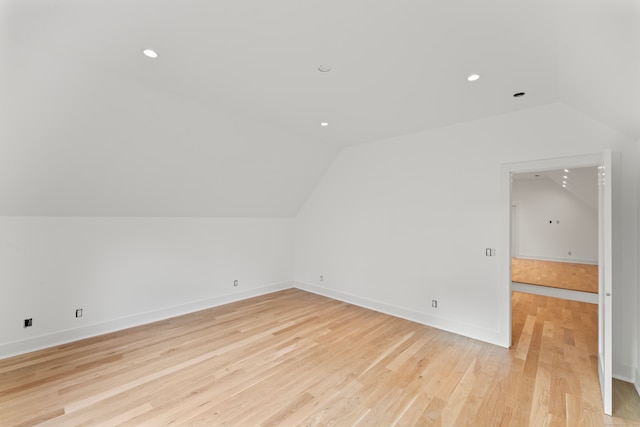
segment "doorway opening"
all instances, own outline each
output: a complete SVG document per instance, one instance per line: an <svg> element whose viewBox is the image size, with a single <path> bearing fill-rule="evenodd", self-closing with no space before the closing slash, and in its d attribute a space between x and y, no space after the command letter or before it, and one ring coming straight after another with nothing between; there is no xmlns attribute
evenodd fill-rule
<svg viewBox="0 0 640 427"><path fill-rule="evenodd" d="M598 304L598 168L594 166L582 167L530 172L512 173L511 204L511 223L512 289L517 291Z"/></svg>
<svg viewBox="0 0 640 427"><path fill-rule="evenodd" d="M519 289L517 284L512 284L512 255L517 253L517 248L513 248L514 240L520 245L522 236L513 236L512 228L522 220L518 204L513 205L512 186L516 174L549 173L580 168L597 168L598 183L597 200L597 227L598 291L595 299L593 294L587 295L589 303L597 305L597 337L598 377L602 394L604 412L610 415L612 411L612 356L611 336L612 330L611 303L612 263L611 224L612 212L611 177L604 177L611 174L612 155L609 150L601 154L505 164L502 168L502 245L500 277L505 290L503 303L505 307L503 321L504 340L510 348L513 343L513 305L527 298L539 300L534 304L527 301L528 307L539 305L555 305L555 298L566 298L566 292L570 292L575 297L577 291L532 285L533 288ZM564 343L575 343L576 337L569 328L565 328L560 324L555 326L546 319L539 319L541 323L536 323L536 318L528 315L515 330L518 334L535 330L540 333L535 339L536 345L545 335L554 337L553 328L557 328L555 336L561 337ZM561 219L547 218L547 225L558 225ZM555 313L566 313L566 308L556 307ZM573 304L587 304L579 300ZM517 218L511 218L514 211ZM516 352L521 350L515 347Z"/></svg>

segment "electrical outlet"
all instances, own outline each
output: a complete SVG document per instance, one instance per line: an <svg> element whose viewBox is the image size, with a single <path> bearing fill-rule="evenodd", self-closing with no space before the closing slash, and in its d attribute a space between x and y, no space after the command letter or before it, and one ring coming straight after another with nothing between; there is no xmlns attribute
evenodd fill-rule
<svg viewBox="0 0 640 427"><path fill-rule="evenodd" d="M82 317L83 313L83 309L76 309L75 316L77 318L78 318Z"/></svg>
<svg viewBox="0 0 640 427"><path fill-rule="evenodd" d="M568 255L572 255L572 252L570 251L568 251Z"/></svg>
<svg viewBox="0 0 640 427"><path fill-rule="evenodd" d="M321 274L319 277L320 282L323 282L324 278L323 274L322 276Z"/></svg>
<svg viewBox="0 0 640 427"><path fill-rule="evenodd" d="M437 308L438 301L436 300L432 300L432 308Z"/></svg>
<svg viewBox="0 0 640 427"><path fill-rule="evenodd" d="M24 328L31 327L32 327L33 322L32 318L27 318L29 319L24 319Z"/></svg>
<svg viewBox="0 0 640 427"><path fill-rule="evenodd" d="M238 280L234 280L234 285L233 283L234 287L236 287L238 286Z"/></svg>

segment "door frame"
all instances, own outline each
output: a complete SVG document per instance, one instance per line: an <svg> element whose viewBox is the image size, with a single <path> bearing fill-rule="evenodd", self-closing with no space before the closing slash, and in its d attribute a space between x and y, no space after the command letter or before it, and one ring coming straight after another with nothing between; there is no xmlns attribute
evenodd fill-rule
<svg viewBox="0 0 640 427"><path fill-rule="evenodd" d="M511 274L511 230L512 222L511 218L512 206L512 173L529 173L542 171L586 167L598 167L599 174L601 166L608 165L607 175L612 176L611 164L612 154L609 149L601 153L577 156L507 163L501 165L501 245L503 249L500 254L500 283L503 290L501 329L502 334L500 340L504 346L510 348L512 344L512 297ZM599 265L599 270L606 270L608 278L600 275L598 296L599 300L599 319L598 323L599 355L598 365L600 372L600 379L605 413L611 415L611 383L612 374L611 321L611 287L612 277L611 273L612 261L611 231L612 211L612 180L608 180L608 190L605 195L605 206L598 206L598 216L604 218L606 225L602 226L599 218L598 242L600 255L598 260L604 265ZM603 320L603 310L607 307L608 321ZM598 183L599 199L602 190Z"/></svg>
<svg viewBox="0 0 640 427"><path fill-rule="evenodd" d="M514 226L516 230L519 226L519 217L518 219L519 211L519 202L511 200L510 227L510 249L511 257L518 257L519 254L517 248L519 245L519 236L517 232L514 232Z"/></svg>

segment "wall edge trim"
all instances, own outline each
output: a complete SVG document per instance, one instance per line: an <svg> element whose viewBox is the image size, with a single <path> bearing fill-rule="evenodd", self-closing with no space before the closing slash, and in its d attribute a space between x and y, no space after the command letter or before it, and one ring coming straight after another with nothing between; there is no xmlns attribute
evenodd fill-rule
<svg viewBox="0 0 640 427"><path fill-rule="evenodd" d="M585 259L579 258L575 258L553 257L536 255L528 254L518 254L517 258L535 260L562 262L580 264L598 265L598 260Z"/></svg>
<svg viewBox="0 0 640 427"><path fill-rule="evenodd" d="M509 346L500 339L502 335L500 331L495 331L482 328L460 322L453 321L421 312L393 305L322 287L299 281L294 281L294 287L304 291L313 293L369 309L445 331L451 333L506 348Z"/></svg>
<svg viewBox="0 0 640 427"><path fill-rule="evenodd" d="M293 287L293 281L287 281L214 297L134 315L52 333L17 341L0 343L0 360L85 339L109 333L175 317L267 294L287 289Z"/></svg>

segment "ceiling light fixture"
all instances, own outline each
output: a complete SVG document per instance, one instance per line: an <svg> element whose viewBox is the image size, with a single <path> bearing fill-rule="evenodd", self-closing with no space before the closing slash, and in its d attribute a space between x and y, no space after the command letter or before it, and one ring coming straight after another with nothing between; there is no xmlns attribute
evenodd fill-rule
<svg viewBox="0 0 640 427"><path fill-rule="evenodd" d="M567 180L565 179L569 178L565 175L563 177L563 179Z"/></svg>
<svg viewBox="0 0 640 427"><path fill-rule="evenodd" d="M158 56L157 52L152 49L147 48L142 51L144 55L150 58L156 59Z"/></svg>
<svg viewBox="0 0 640 427"><path fill-rule="evenodd" d="M569 170L568 169L564 169L565 174L566 173L569 173Z"/></svg>
<svg viewBox="0 0 640 427"><path fill-rule="evenodd" d="M468 76L467 80L471 82L473 81L477 81L480 77L481 76L477 74L473 74L469 76Z"/></svg>
<svg viewBox="0 0 640 427"><path fill-rule="evenodd" d="M525 92L520 92L516 93L512 96L517 98L520 97L521 97L525 95Z"/></svg>
<svg viewBox="0 0 640 427"><path fill-rule="evenodd" d="M325 73L331 71L331 67L326 65L319 65L318 68L319 71L323 73Z"/></svg>
<svg viewBox="0 0 640 427"><path fill-rule="evenodd" d="M328 122L322 122L319 124L323 127L327 127L328 126Z"/></svg>

